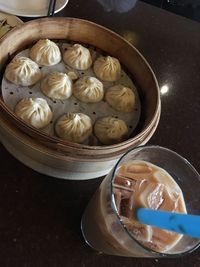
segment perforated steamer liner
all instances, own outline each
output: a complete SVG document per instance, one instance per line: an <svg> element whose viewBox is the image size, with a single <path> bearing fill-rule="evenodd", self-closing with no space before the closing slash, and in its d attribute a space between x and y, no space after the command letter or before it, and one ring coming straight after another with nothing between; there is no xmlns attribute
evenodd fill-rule
<svg viewBox="0 0 200 267"><path fill-rule="evenodd" d="M0 49L4 52L0 54L0 66L2 70L9 58L9 52L12 56L17 52L36 42L37 40L45 38L52 39L65 39L74 41L80 43L85 43L99 48L112 56L117 57L120 61L130 72L140 89L139 92L142 105L141 119L138 127L131 138L119 144L108 146L92 146L82 145L64 141L58 138L48 137L43 133L27 125L16 117L13 113L5 104L2 97L0 101L0 109L11 123L28 135L34 137L34 139L53 149L58 150L68 155L79 156L83 156L87 159L109 157L113 153L117 156L119 156L130 147L132 147L143 139L142 137L149 134L158 117L160 106L159 88L155 77L151 69L146 61L140 53L131 45L118 35L94 23L78 19L68 18L48 18L46 19L41 19L29 22L24 25L13 30L5 37L1 40Z"/></svg>
<svg viewBox="0 0 200 267"><path fill-rule="evenodd" d="M32 86L22 86L16 85L10 82L3 75L2 85L1 87L3 100L10 109L14 112L17 103L24 98L34 98L38 97L46 100L52 110L53 116L51 123L46 127L39 130L50 136L56 137L55 129L55 125L60 116L69 112L80 112L87 115L91 118L93 126L99 118L107 116L113 116L122 120L125 121L128 127L128 135L129 137L136 127L140 119L141 107L139 96L136 88L133 82L123 69L122 66L121 78L114 82L106 82L102 81L105 94L110 87L120 84L131 88L135 96L135 105L133 111L126 113L117 111L111 107L105 100L105 98L97 103L85 103L72 96L66 100L60 100L52 99L43 94L41 90L41 80ZM62 59L61 63L51 66L41 66L42 79L54 71L65 73L75 72L77 79L87 76L96 77L92 67L83 71L76 70L65 64ZM83 143L86 145L102 145L95 136L93 132L88 139ZM88 47L92 56L93 62L100 56L102 56L102 52L92 47ZM57 43L63 55L66 48L74 44L58 42ZM19 57L22 56L30 58L30 49L26 49L17 54L15 57Z"/></svg>

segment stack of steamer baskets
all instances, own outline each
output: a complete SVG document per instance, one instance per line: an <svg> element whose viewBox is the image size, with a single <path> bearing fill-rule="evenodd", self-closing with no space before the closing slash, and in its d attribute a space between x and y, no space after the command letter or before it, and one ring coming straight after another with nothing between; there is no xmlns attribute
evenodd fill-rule
<svg viewBox="0 0 200 267"><path fill-rule="evenodd" d="M151 137L157 128L160 116L160 99L157 81L150 67L142 55L129 43L121 37L113 32L103 27L91 22L79 19L71 18L46 18L32 21L15 28L0 41L0 62L1 80L3 76L6 67L10 60L19 52L31 46L41 39L49 39L55 41L72 42L84 44L90 46L118 59L123 67L134 82L137 88L141 105L141 113L136 127L132 132L127 140L116 144L108 145L92 145L75 143L60 139L56 136L51 136L30 126L16 116L14 112L6 105L1 89L0 108L0 137L3 144L10 153L26 165L37 171L51 176L68 179L79 180L90 179L102 176L107 174L117 161L127 150L140 145L144 145ZM14 93L11 97L15 97ZM96 110L97 115L99 110Z"/></svg>

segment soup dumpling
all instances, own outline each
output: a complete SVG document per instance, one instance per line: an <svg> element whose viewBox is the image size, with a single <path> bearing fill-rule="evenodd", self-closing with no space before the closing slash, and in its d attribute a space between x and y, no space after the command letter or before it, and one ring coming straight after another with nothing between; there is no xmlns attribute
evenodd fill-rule
<svg viewBox="0 0 200 267"><path fill-rule="evenodd" d="M67 74L59 72L51 72L53 73L49 73L41 82L41 90L44 94L53 99L57 99L64 100L69 98L72 94L72 82L70 78Z"/></svg>
<svg viewBox="0 0 200 267"><path fill-rule="evenodd" d="M15 84L15 85L28 86L34 85L36 83L40 80L41 76L41 72L38 65L33 61L27 57L15 57L7 66L5 72L5 76L7 80Z"/></svg>
<svg viewBox="0 0 200 267"><path fill-rule="evenodd" d="M94 67L93 68L94 72L98 78L104 81L112 82L116 81L120 78L121 74L121 67L120 62L115 58L110 56L104 57L102 56L98 58L97 59L94 63Z"/></svg>
<svg viewBox="0 0 200 267"><path fill-rule="evenodd" d="M105 98L108 104L117 111L126 112L124 113L133 111L135 104L135 95L133 91L129 88L125 86L119 84L109 88L106 93Z"/></svg>
<svg viewBox="0 0 200 267"><path fill-rule="evenodd" d="M68 49L64 52L63 57L64 62L71 67L78 70L85 70L89 69L92 64L92 60L91 55L89 49L88 49L83 46L79 44L74 44L73 46L66 48Z"/></svg>
<svg viewBox="0 0 200 267"><path fill-rule="evenodd" d="M35 45L34 44L30 50L30 56L32 60L33 60L40 65L45 66L50 66L58 64L61 60L61 53L59 48L56 43L48 39L41 39Z"/></svg>
<svg viewBox="0 0 200 267"><path fill-rule="evenodd" d="M60 138L73 142L77 143L81 143L85 141L90 135L92 132L92 122L90 118L90 117L82 113L68 113L61 116L56 123L55 128L56 133Z"/></svg>
<svg viewBox="0 0 200 267"><path fill-rule="evenodd" d="M88 103L96 103L102 100L104 95L104 93L103 84L97 79L94 77L86 76L81 78L74 84L74 88L73 93L76 98L83 102Z"/></svg>
<svg viewBox="0 0 200 267"><path fill-rule="evenodd" d="M18 102L18 103L15 108L15 114L20 118L23 120L28 124L38 129L43 128L49 124L52 119L52 112L46 100L41 98L25 98Z"/></svg>
<svg viewBox="0 0 200 267"><path fill-rule="evenodd" d="M106 117L104 117L97 120L94 126L94 132L96 136L100 142L106 145L108 145L124 141L127 136L128 132L128 128L126 124L123 120L110 116Z"/></svg>

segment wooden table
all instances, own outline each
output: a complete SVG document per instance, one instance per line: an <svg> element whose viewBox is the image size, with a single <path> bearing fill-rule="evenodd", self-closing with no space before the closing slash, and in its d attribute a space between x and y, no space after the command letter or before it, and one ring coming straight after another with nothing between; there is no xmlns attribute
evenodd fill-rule
<svg viewBox="0 0 200 267"><path fill-rule="evenodd" d="M0 267L7 267L94 267L118 267L138 266L143 267L164 266L194 267L200 266L200 250L182 258L174 259L143 259L116 257L99 254L91 249L84 243L80 229L80 221L83 211L92 195L101 182L101 178L88 181L68 181L47 177L28 168L14 158L0 145L1 166L0 171ZM106 12L96 0L70 0L65 9L56 15L82 18L90 20L105 26L117 32L134 44L150 63L157 77L161 88L162 110L161 119L157 130L149 144L158 144L174 150L185 157L200 171L199 161L200 157L200 37L200 24L164 11L141 2L136 3L135 8L126 13Z"/></svg>

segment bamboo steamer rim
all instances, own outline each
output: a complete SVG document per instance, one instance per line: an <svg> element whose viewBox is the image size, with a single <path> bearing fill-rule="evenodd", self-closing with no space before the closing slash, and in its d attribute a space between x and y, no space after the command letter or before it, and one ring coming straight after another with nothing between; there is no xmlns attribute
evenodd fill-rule
<svg viewBox="0 0 200 267"><path fill-rule="evenodd" d="M154 133L158 125L160 117L160 112L159 112L154 124L152 127L151 131L149 132L140 139L139 139L137 144L135 143L133 144L127 148L125 148L117 153L116 152L107 154L106 156L103 152L98 155L94 155L96 156L94 158L92 154L91 155L86 154L84 157L84 161L82 155L78 155L77 153L75 158L72 152L71 154L70 151L66 150L61 151L56 149L55 147L47 146L37 140L32 139L32 137L28 135L16 127L13 126L13 124L6 120L6 116L5 118L1 113L0 118L0 122L2 122L1 126L9 132L14 138L19 140L25 145L45 154L47 154L54 157L55 158L66 159L64 160L75 162L73 161L82 162L80 161L89 162L97 162L101 159L105 159L106 162L108 159L113 159L117 158L127 151L127 149L130 149L135 147L138 145L143 145L147 143Z"/></svg>
<svg viewBox="0 0 200 267"><path fill-rule="evenodd" d="M23 131L28 135L34 138L42 143L49 143L56 148L62 149L71 149L75 151L83 151L81 153L94 152L96 156L96 152L109 154L111 151L120 152L124 148L128 147L136 141L141 139L149 133L154 125L160 111L160 105L161 107L160 99L159 86L155 75L152 69L147 61L141 53L131 44L122 37L116 33L102 26L90 21L82 19L74 18L52 17L54 18L42 18L27 22L20 26L18 26L10 31L7 35L2 38L0 42L0 48L7 40L12 39L12 36L15 35L23 29L24 32L31 27L36 27L36 22L39 28L41 24L58 23L73 25L74 21L80 23L90 27L94 27L108 34L131 48L143 62L146 66L148 70L152 77L156 90L156 95L157 99L154 113L148 125L140 132L134 136L122 142L112 145L92 146L75 143L64 140L57 137L53 137L43 133L35 128L27 124L22 120L15 115L6 105L1 94L0 101L0 108L3 112L7 119L11 121L15 126ZM32 40L29 44L34 42L38 40Z"/></svg>
<svg viewBox="0 0 200 267"><path fill-rule="evenodd" d="M79 162L77 163L86 162L90 163L92 162L96 162L103 161L107 162L109 160L117 159L123 154L128 151L126 150L120 152L120 154L112 153L106 156L101 157L97 156L98 157L85 157L83 158L82 156L78 157L72 157L72 155L71 154L67 155L63 152L55 150L51 147L45 146L36 140L32 140L32 138L28 136L23 132L19 129L14 127L10 122L6 121L6 119L4 116L0 115L0 121L2 124L3 129L7 131L15 140L18 140L26 146L31 148L37 151L43 155L47 155L53 158L63 160L69 162ZM151 130L144 138L140 140L140 145L144 145L147 143L154 133L158 125L160 117L160 111L157 118L157 119ZM130 149L135 147L134 145L130 147L128 148Z"/></svg>

